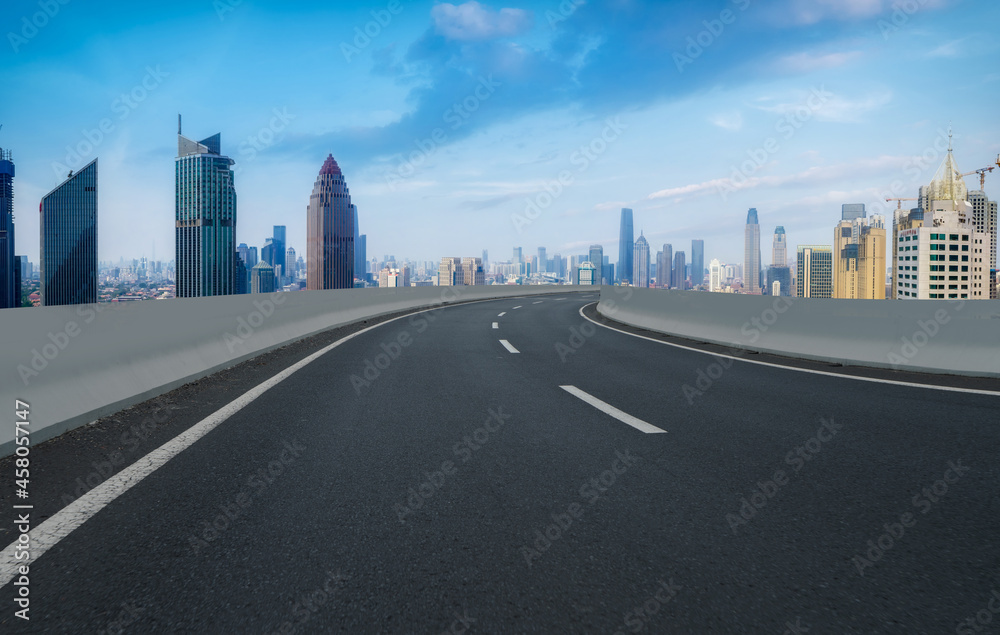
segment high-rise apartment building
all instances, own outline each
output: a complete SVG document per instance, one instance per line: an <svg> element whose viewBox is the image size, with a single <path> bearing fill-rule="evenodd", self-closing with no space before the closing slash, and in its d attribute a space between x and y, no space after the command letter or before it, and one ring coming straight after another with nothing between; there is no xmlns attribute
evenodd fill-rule
<svg viewBox="0 0 1000 635"><path fill-rule="evenodd" d="M920 188L923 209L912 213L905 219L900 216L893 247L895 253L894 280L894 294L899 299L988 299L990 295L990 267L987 261L991 256L991 237L979 230L974 217L974 207L950 148L948 153L930 185Z"/></svg>
<svg viewBox="0 0 1000 635"><path fill-rule="evenodd" d="M410 286L410 271L408 266L404 266L400 268L383 268L379 274L379 288L404 288Z"/></svg>
<svg viewBox="0 0 1000 635"><path fill-rule="evenodd" d="M631 277L634 272L633 264L634 248L633 210L628 208L623 208L621 212L619 247L618 276L620 282L631 282ZM593 263L596 267L598 263Z"/></svg>
<svg viewBox="0 0 1000 635"><path fill-rule="evenodd" d="M886 231L883 217L877 215L869 219L862 216L856 216L851 220L843 220L835 227L832 256L833 260L833 297L841 299L885 299L885 261Z"/></svg>
<svg viewBox="0 0 1000 635"><path fill-rule="evenodd" d="M723 266L718 259L714 259L710 262L709 269L709 292L720 292L723 287Z"/></svg>
<svg viewBox="0 0 1000 635"><path fill-rule="evenodd" d="M438 286L478 286L485 285L485 272L480 258L443 257L441 261L438 272Z"/></svg>
<svg viewBox="0 0 1000 635"><path fill-rule="evenodd" d="M633 286L644 288L649 288L650 272L650 252L648 242L641 233L640 236L635 242L633 250L633 267L632 282Z"/></svg>
<svg viewBox="0 0 1000 635"><path fill-rule="evenodd" d="M597 285L597 269L595 265L588 261L583 261L577 269L577 276L574 284L585 286Z"/></svg>
<svg viewBox="0 0 1000 635"><path fill-rule="evenodd" d="M671 286L677 289L686 290L686 256L684 251L679 251L674 254L674 261L672 271L672 277Z"/></svg>
<svg viewBox="0 0 1000 635"><path fill-rule="evenodd" d="M276 291L277 287L277 283L274 270L265 260L260 260L251 270L250 278L251 280L251 293L271 293Z"/></svg>
<svg viewBox="0 0 1000 635"><path fill-rule="evenodd" d="M983 190L976 190L968 193L968 200L971 204L973 209L972 216L975 230L986 235L989 242L989 253L986 263L989 269L996 268L997 263L998 206L996 201L990 201Z"/></svg>
<svg viewBox="0 0 1000 635"><path fill-rule="evenodd" d="M217 134L201 141L194 141L184 137L178 129L178 155L175 160L175 178L176 198L175 209L176 297L196 297L234 294L236 285L236 246L237 200L234 183L233 160L221 154L221 135Z"/></svg>
<svg viewBox="0 0 1000 635"><path fill-rule="evenodd" d="M0 148L0 309L19 307L21 301L16 278L15 247L15 235L13 209L13 180L15 173L15 168L10 151Z"/></svg>
<svg viewBox="0 0 1000 635"><path fill-rule="evenodd" d="M467 286L480 286L485 285L485 272L480 258L467 257L462 259L462 283Z"/></svg>
<svg viewBox="0 0 1000 635"><path fill-rule="evenodd" d="M691 279L692 287L697 288L704 283L704 240L697 239L692 241Z"/></svg>
<svg viewBox="0 0 1000 635"><path fill-rule="evenodd" d="M772 267L787 267L787 239L784 226L777 226L774 233L772 247Z"/></svg>
<svg viewBox="0 0 1000 635"><path fill-rule="evenodd" d="M832 250L830 246L810 245L799 245L797 251L796 297L805 298L831 298L833 293L833 268Z"/></svg>
<svg viewBox="0 0 1000 635"><path fill-rule="evenodd" d="M40 232L41 236L40 255L41 281L40 293L42 304L46 306L81 304L98 302L98 160L95 158L42 198L40 209ZM235 252L230 250L227 257L231 262Z"/></svg>
<svg viewBox="0 0 1000 635"><path fill-rule="evenodd" d="M316 179L307 210L307 289L312 290L341 289L353 288L355 275L354 213L349 190L340 167L330 153L324 162Z"/></svg>
<svg viewBox="0 0 1000 635"><path fill-rule="evenodd" d="M745 255L743 268L744 272L744 288L747 293L759 295L762 291L760 282L761 274L760 229L756 208L750 208L748 212L745 230Z"/></svg>

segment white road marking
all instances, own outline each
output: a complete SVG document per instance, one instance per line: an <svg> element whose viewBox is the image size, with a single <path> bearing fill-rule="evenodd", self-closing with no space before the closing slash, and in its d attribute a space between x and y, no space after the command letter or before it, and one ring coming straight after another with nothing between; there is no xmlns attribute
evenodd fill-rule
<svg viewBox="0 0 1000 635"><path fill-rule="evenodd" d="M522 308L522 306L516 306L515 308L514 306L512 310L516 310Z"/></svg>
<svg viewBox="0 0 1000 635"><path fill-rule="evenodd" d="M495 329L499 329L499 325L497 322L493 322L492 324L492 328Z"/></svg>
<svg viewBox="0 0 1000 635"><path fill-rule="evenodd" d="M519 352L514 346L509 343L509 341L503 339L499 341L510 353L514 354L518 354Z"/></svg>
<svg viewBox="0 0 1000 635"><path fill-rule="evenodd" d="M558 298L553 301L563 301L567 299L568 298Z"/></svg>
<svg viewBox="0 0 1000 635"><path fill-rule="evenodd" d="M51 548L121 495L269 390L316 359L344 343L375 328L422 313L440 309L440 306L417 311L373 325L342 338L296 363L247 392L105 481L68 505L31 530L28 534L31 558L24 560L15 560L17 541L13 542L0 552L0 586L5 586L17 575L19 566L32 565ZM499 300L495 298L464 303L469 304Z"/></svg>
<svg viewBox="0 0 1000 635"><path fill-rule="evenodd" d="M539 304L544 302L542 301L535 301L537 302L533 302L533 304Z"/></svg>
<svg viewBox="0 0 1000 635"><path fill-rule="evenodd" d="M503 317L505 314L506 316L506 312L502 312L497 316L499 317Z"/></svg>
<svg viewBox="0 0 1000 635"><path fill-rule="evenodd" d="M584 310L589 304L580 309L579 314L587 320L604 328L638 338L670 346L717 357L735 360L748 363L806 373L859 381L928 389L951 392L996 396L1000 396L1000 392L995 391L936 385L851 375L790 366L708 351L696 348L643 336L597 322L584 314Z"/></svg>
<svg viewBox="0 0 1000 635"><path fill-rule="evenodd" d="M666 431L628 414L609 404L571 385L559 386L564 390L601 411L647 434L667 433Z"/></svg>

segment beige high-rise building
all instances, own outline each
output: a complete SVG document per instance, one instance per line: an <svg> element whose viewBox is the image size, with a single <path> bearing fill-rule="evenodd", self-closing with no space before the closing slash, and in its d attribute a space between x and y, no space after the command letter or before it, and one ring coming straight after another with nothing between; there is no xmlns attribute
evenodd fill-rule
<svg viewBox="0 0 1000 635"><path fill-rule="evenodd" d="M485 286L485 272L483 268L481 258L468 258L446 257L441 260L438 276L438 286Z"/></svg>
<svg viewBox="0 0 1000 635"><path fill-rule="evenodd" d="M885 299L885 264L886 230L881 216L874 216L870 219L856 218L852 220L843 220L835 227L833 249L833 297L841 299Z"/></svg>
<svg viewBox="0 0 1000 635"><path fill-rule="evenodd" d="M394 268L386 267L381 270L379 276L379 288L389 288L410 287L410 274L409 267L404 265L402 268Z"/></svg>

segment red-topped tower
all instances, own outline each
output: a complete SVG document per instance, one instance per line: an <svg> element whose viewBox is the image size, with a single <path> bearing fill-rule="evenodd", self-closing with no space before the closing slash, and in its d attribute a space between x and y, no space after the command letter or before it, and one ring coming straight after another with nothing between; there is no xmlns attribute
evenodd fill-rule
<svg viewBox="0 0 1000 635"><path fill-rule="evenodd" d="M307 289L312 290L353 288L354 279L354 218L349 191L340 168L331 153L326 159L320 170L312 192L307 210Z"/></svg>

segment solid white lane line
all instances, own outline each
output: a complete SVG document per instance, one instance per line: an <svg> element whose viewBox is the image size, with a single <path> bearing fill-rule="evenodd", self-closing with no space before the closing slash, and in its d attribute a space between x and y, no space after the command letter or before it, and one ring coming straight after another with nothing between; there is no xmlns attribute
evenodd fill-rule
<svg viewBox="0 0 1000 635"><path fill-rule="evenodd" d="M598 326L634 337L670 346L716 357L730 359L748 363L806 373L859 381L928 389L943 391L996 396L1000 396L1000 392L994 391L935 385L850 375L784 365L776 363L749 359L742 357L713 352L679 344L656 339L636 334L595 321L584 314L584 310L589 304L580 309L579 314L587 320Z"/></svg>
<svg viewBox="0 0 1000 635"><path fill-rule="evenodd" d="M522 306L516 306L515 308L514 306L512 310L516 310L522 308Z"/></svg>
<svg viewBox="0 0 1000 635"><path fill-rule="evenodd" d="M503 317L505 314L506 316L506 312L502 312L497 316L499 317Z"/></svg>
<svg viewBox="0 0 1000 635"><path fill-rule="evenodd" d="M235 414L276 385L316 359L344 343L373 329L422 313L437 310L444 307L438 306L414 312L376 324L346 336L291 366L232 401L176 437L138 460L71 503L31 530L28 535L30 542L30 560L15 560L17 540L0 551L0 586L4 586L16 576L20 566L33 564L50 549L118 497ZM499 298L462 303L469 304L504 300Z"/></svg>
<svg viewBox="0 0 1000 635"><path fill-rule="evenodd" d="M500 342L510 353L518 355L519 351L505 339L501 339Z"/></svg>
<svg viewBox="0 0 1000 635"><path fill-rule="evenodd" d="M498 329L499 328L499 324L497 322L493 322L492 324L492 328L494 329Z"/></svg>
<svg viewBox="0 0 1000 635"><path fill-rule="evenodd" d="M647 434L667 433L666 431L637 418L573 386L559 386L564 390L601 411Z"/></svg>

